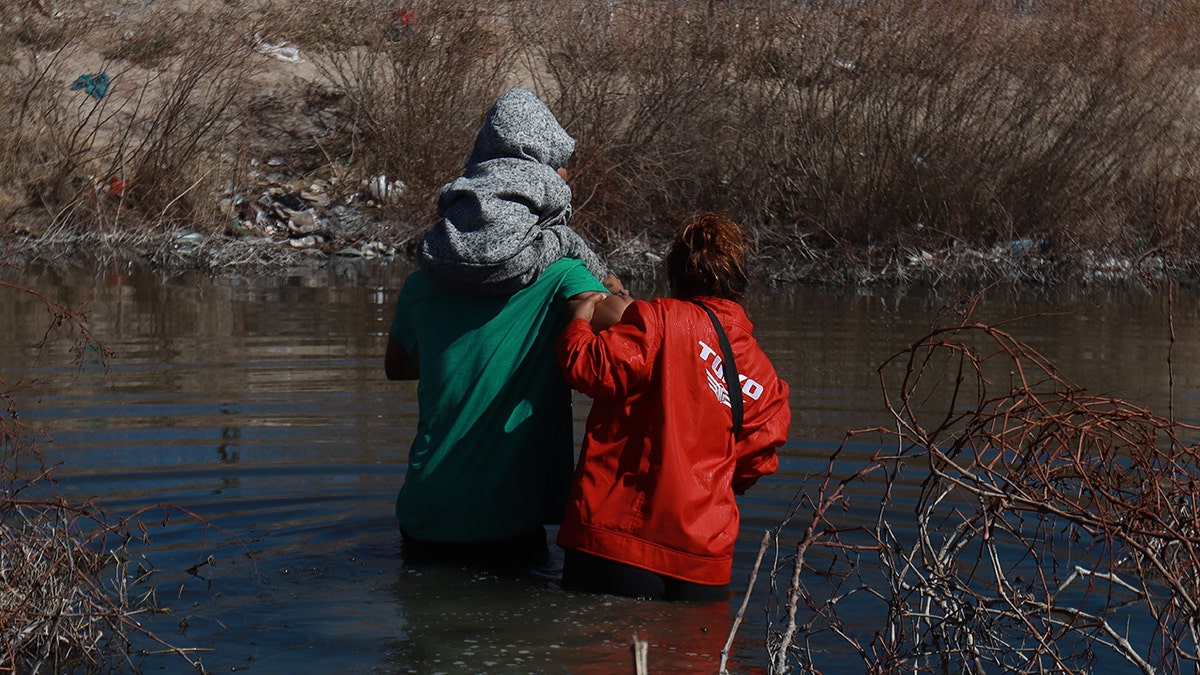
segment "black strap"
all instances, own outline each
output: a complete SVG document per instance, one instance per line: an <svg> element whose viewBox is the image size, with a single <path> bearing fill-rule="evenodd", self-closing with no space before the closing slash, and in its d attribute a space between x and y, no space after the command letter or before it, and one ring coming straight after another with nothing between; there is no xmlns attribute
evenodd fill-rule
<svg viewBox="0 0 1200 675"><path fill-rule="evenodd" d="M723 354L723 372L729 396L733 419L733 433L736 437L742 429L744 411L742 393L739 376L736 366L732 349L727 334L712 310L698 301L693 301L708 314L716 331Z"/></svg>

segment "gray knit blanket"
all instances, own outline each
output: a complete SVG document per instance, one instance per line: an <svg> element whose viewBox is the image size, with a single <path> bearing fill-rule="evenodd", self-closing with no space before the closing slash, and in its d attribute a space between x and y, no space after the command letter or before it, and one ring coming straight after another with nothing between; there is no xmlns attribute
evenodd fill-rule
<svg viewBox="0 0 1200 675"><path fill-rule="evenodd" d="M552 263L564 257L579 258L599 281L607 277L607 268L596 253L567 224L571 214L571 188L555 170L567 163L576 143L541 100L527 89L515 88L499 98L487 115L462 176L444 186L438 200L439 221L424 236L417 249L417 261L436 282L454 291L476 295L507 295L533 282Z"/></svg>

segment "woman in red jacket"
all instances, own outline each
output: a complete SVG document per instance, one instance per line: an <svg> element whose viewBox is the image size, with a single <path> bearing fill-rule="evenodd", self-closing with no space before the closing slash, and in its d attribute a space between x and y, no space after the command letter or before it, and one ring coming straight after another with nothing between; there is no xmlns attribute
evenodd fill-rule
<svg viewBox="0 0 1200 675"><path fill-rule="evenodd" d="M569 384L594 400L558 543L565 548L563 583L566 589L656 599L727 600L739 515L734 497L777 468L776 449L786 441L790 419L788 389L752 335L752 326L739 303L746 289L745 246L741 228L724 217L704 214L679 228L666 262L672 297L630 303L614 326L597 331L591 323L605 294L589 294L572 304L573 319L559 339L555 352Z"/></svg>

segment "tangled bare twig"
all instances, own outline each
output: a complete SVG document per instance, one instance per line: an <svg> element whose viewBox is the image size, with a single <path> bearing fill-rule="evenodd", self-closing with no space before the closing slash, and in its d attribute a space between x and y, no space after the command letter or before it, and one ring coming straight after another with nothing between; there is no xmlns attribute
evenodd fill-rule
<svg viewBox="0 0 1200 675"><path fill-rule="evenodd" d="M152 585L148 583L154 571L148 562L132 565L129 544L147 539L147 529L141 520L153 506L117 519L92 502L72 502L59 493L52 477L52 469L40 454L37 434L20 420L15 394L22 386L0 378L0 399L5 405L0 414L0 673L74 672L98 672L121 668L131 654L131 636L140 635L183 658L192 667L200 666L184 650L168 644L142 626L137 616L159 610ZM112 353L91 334L84 315L31 290L0 281L0 288L30 294L42 302L52 317L42 345L57 331L65 330L71 338L77 362L83 363L84 354L97 353L106 368Z"/></svg>
<svg viewBox="0 0 1200 675"><path fill-rule="evenodd" d="M1121 399L1092 395L1057 371L1050 361L1001 327L974 320L974 302L966 302L924 337L880 366L880 377L895 427L852 432L835 455L822 485L810 496L802 496L792 514L811 513L788 566L773 571L790 579L786 593L774 599L787 613L769 639L773 671L824 672L825 653L805 647L824 633L852 647L868 673L968 672L1086 673L1120 661L1145 673L1196 668L1200 630L1200 447L1192 439L1200 429L1159 416ZM868 434L878 435L881 448L847 478L837 479L839 457ZM850 495L881 498L879 510L855 515ZM868 625L865 616L883 616L882 625Z"/></svg>

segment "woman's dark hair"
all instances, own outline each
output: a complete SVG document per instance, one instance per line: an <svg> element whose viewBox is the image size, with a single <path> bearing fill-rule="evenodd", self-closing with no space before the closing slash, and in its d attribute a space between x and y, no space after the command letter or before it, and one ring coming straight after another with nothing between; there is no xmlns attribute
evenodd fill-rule
<svg viewBox="0 0 1200 675"><path fill-rule="evenodd" d="M740 301L747 289L746 256L743 232L739 225L719 214L703 214L694 217L679 227L675 234L674 242L666 260L672 297L683 299L699 296L707 296Z"/></svg>

